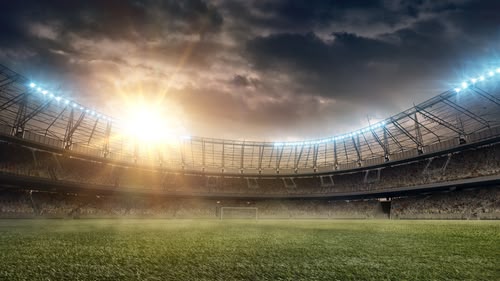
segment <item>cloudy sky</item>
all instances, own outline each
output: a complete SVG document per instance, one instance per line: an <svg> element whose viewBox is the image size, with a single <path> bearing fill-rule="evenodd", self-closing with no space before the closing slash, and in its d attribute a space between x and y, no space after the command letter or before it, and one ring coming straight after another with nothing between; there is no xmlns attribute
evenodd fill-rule
<svg viewBox="0 0 500 281"><path fill-rule="evenodd" d="M251 1L201 0L165 1L156 0L34 1L17 0L2 4L0 23L0 63L77 101L106 113L119 117L124 107L141 99L161 106L170 114L177 118L191 135L252 140L296 140L330 136L365 126L369 118L374 121L387 117L450 88L462 79L483 71L487 68L500 66L500 1L439 0L396 1L358 0Z"/></svg>

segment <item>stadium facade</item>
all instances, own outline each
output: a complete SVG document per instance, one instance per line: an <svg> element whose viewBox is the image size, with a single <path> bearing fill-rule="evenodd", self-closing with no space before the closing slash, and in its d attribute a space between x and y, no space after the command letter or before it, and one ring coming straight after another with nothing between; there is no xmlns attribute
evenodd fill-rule
<svg viewBox="0 0 500 281"><path fill-rule="evenodd" d="M241 200L247 205L256 204L256 200L338 200L396 198L442 191L487 188L486 198L493 196L493 219L498 209L498 188L500 181L500 94L497 88L500 75L500 69L489 72L452 90L447 91L411 108L370 126L346 134L320 139L296 142L264 142L231 140L183 136L170 141L145 147L123 133L124 129L120 121L54 93L38 82L31 81L6 67L0 65L0 151L2 158L0 165L0 184L11 191L7 196L19 196L11 189L30 190L29 200L33 200L32 190L38 191L109 196L118 193L186 198ZM384 214L384 203L379 203L377 209ZM227 208L242 204L231 200Z"/></svg>

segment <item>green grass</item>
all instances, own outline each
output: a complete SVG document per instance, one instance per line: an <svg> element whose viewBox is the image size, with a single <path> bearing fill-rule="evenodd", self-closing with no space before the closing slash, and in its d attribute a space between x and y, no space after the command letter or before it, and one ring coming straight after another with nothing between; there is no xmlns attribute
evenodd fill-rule
<svg viewBox="0 0 500 281"><path fill-rule="evenodd" d="M295 221L226 221L190 220L0 220L0 280L500 280L500 221L342 221L313 220Z"/></svg>

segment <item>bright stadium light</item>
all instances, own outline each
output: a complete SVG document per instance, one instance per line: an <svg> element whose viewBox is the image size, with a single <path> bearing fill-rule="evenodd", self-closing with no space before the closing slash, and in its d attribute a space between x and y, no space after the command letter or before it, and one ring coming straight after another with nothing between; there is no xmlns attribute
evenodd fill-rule
<svg viewBox="0 0 500 281"><path fill-rule="evenodd" d="M39 86L37 89L38 92L41 92L42 90Z"/></svg>
<svg viewBox="0 0 500 281"><path fill-rule="evenodd" d="M479 79L479 81L484 81L485 79L485 77L484 76L480 76Z"/></svg>
<svg viewBox="0 0 500 281"><path fill-rule="evenodd" d="M77 104L76 103L72 103L72 107L75 107L73 108L77 107Z"/></svg>
<svg viewBox="0 0 500 281"><path fill-rule="evenodd" d="M461 83L462 89L465 89L469 86L467 82L463 82Z"/></svg>
<svg viewBox="0 0 500 281"><path fill-rule="evenodd" d="M500 68L497 68L496 71L498 73L500 73Z"/></svg>
<svg viewBox="0 0 500 281"><path fill-rule="evenodd" d="M43 90L42 93L43 94L45 95L49 92L47 90Z"/></svg>
<svg viewBox="0 0 500 281"><path fill-rule="evenodd" d="M493 71L489 71L488 74L490 77L494 75L494 72Z"/></svg>
<svg viewBox="0 0 500 281"><path fill-rule="evenodd" d="M28 85L32 88L36 87L36 84L35 83L31 83Z"/></svg>
<svg viewBox="0 0 500 281"><path fill-rule="evenodd" d="M58 101L58 102L62 99L60 98L62 97L59 96L55 97L56 101Z"/></svg>
<svg viewBox="0 0 500 281"><path fill-rule="evenodd" d="M461 90L462 89L458 87L454 89L456 93L459 93Z"/></svg>
<svg viewBox="0 0 500 281"><path fill-rule="evenodd" d="M476 78L472 78L471 80L472 84L476 83L477 81L477 79Z"/></svg>
<svg viewBox="0 0 500 281"><path fill-rule="evenodd" d="M55 94L50 93L49 97L52 98L56 97L53 95Z"/></svg>

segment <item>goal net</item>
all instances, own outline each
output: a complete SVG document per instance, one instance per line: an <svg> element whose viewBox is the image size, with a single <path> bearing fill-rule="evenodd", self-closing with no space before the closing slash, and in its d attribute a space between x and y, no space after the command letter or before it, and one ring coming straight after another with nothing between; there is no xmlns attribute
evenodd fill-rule
<svg viewBox="0 0 500 281"><path fill-rule="evenodd" d="M253 219L257 220L258 218L258 208L254 207L221 207L219 216L221 220L226 219Z"/></svg>

